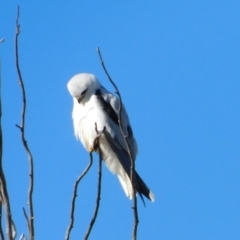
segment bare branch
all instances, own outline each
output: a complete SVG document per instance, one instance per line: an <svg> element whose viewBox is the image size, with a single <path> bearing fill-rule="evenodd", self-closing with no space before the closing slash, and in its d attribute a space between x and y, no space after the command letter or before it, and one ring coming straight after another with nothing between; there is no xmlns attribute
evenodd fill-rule
<svg viewBox="0 0 240 240"><path fill-rule="evenodd" d="M94 214L92 219L89 225L89 227L84 237L84 240L87 240L91 232L93 226L97 217L98 211L100 205L100 201L101 197L100 199L101 189L101 185L102 169L102 159L101 155L100 150L99 148L99 162L98 179L98 189L97 193L96 204Z"/></svg>
<svg viewBox="0 0 240 240"><path fill-rule="evenodd" d="M18 5L17 12L16 25L15 46L16 66L19 79L19 83L22 91L23 103L23 105L21 117L21 125L17 127L21 129L20 130L22 142L27 154L29 162L29 182L28 197L29 213L30 215L28 225L29 223L29 239L32 240L34 239L34 221L33 200L33 194L34 178L34 174L33 157L29 148L27 142L25 138L25 123L26 103L26 96L25 89L21 73L19 64L18 47L18 37L20 33L20 26L18 22L19 19L20 9Z"/></svg>
<svg viewBox="0 0 240 240"><path fill-rule="evenodd" d="M22 131L22 127L21 127L17 124L14 125Z"/></svg>
<svg viewBox="0 0 240 240"><path fill-rule="evenodd" d="M27 239L24 234L22 234L19 239L20 240L27 240Z"/></svg>
<svg viewBox="0 0 240 240"><path fill-rule="evenodd" d="M1 96L0 98L0 203L4 205L6 216L6 226L8 238L9 240L13 240L14 239L16 235L16 231L12 218L11 213L10 202L8 194L6 181L4 171L2 165L2 161L3 145L2 130L1 123L2 111ZM4 240L4 233L3 235L2 225L1 228L1 235ZM0 86L1 84L1 71L0 73ZM0 71L1 69L1 62L0 64Z"/></svg>
<svg viewBox="0 0 240 240"><path fill-rule="evenodd" d="M77 195L77 191L78 185L79 183L82 179L87 173L92 165L93 160L92 153L91 151L90 153L90 160L88 165L81 175L79 176L74 185L74 191L72 199L71 208L70 219L70 223L66 232L65 240L69 240L71 231L73 227L74 221L75 202Z"/></svg>
<svg viewBox="0 0 240 240"><path fill-rule="evenodd" d="M0 160L1 170L2 168L2 146L3 148L2 140L2 136L1 121L2 114L1 103L1 96L0 98ZM1 198L0 209L0 235L2 240L4 240L4 235L2 225L2 200ZM0 91L1 89L1 61L0 63ZM2 176L0 176L0 182L2 182ZM0 44L2 42L1 40Z"/></svg>
<svg viewBox="0 0 240 240"><path fill-rule="evenodd" d="M0 239L3 240L5 239L4 236L2 225L2 202L0 205Z"/></svg>
<svg viewBox="0 0 240 240"><path fill-rule="evenodd" d="M116 91L116 93L119 97L120 104L119 109L118 119L121 132L125 140L127 147L128 154L130 158L131 162L131 180L133 188L133 206L134 220L134 224L132 236L132 239L135 240L137 239L137 229L139 221L138 217L137 204L136 192L135 177L135 162L133 158L132 153L130 149L130 146L127 135L124 132L122 124L122 105L123 107L121 95L118 89L118 88L110 76L105 66L100 50L99 46L97 49L97 50L101 63L102 66L109 80L114 87Z"/></svg>
<svg viewBox="0 0 240 240"><path fill-rule="evenodd" d="M29 219L26 212L25 208L23 208L23 213L27 223L28 229L29 233L30 231L30 226Z"/></svg>
<svg viewBox="0 0 240 240"><path fill-rule="evenodd" d="M99 137L100 139L102 132L104 135L105 130L105 126L104 128L100 133L97 128L97 123L95 123L95 131L99 134L95 141L94 145L97 146L99 154L99 160L98 177L98 182L96 203L95 210L93 216L86 233L84 237L84 240L87 240L91 232L93 226L97 217L98 211L100 204L101 187L102 169L102 156L101 151L99 145Z"/></svg>

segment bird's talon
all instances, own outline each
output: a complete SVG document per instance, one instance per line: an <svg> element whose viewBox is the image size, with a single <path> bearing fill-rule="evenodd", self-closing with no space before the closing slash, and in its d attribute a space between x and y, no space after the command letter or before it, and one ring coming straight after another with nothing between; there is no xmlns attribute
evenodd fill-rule
<svg viewBox="0 0 240 240"><path fill-rule="evenodd" d="M94 150L94 148L93 147L89 147L88 150L89 152L93 152Z"/></svg>

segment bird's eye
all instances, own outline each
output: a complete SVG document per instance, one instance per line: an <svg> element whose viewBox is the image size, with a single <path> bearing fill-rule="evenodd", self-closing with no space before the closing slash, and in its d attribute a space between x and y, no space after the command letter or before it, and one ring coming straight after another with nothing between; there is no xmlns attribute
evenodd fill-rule
<svg viewBox="0 0 240 240"><path fill-rule="evenodd" d="M78 98L78 102L81 103L81 102L84 97L84 96L88 89L87 88L80 94L82 95Z"/></svg>
<svg viewBox="0 0 240 240"><path fill-rule="evenodd" d="M81 93L81 97L82 96L86 93L87 89L86 89Z"/></svg>

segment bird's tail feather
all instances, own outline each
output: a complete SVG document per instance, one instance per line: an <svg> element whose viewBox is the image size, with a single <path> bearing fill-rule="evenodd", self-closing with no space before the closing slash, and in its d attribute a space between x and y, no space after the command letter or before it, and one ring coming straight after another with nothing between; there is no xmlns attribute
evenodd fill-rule
<svg viewBox="0 0 240 240"><path fill-rule="evenodd" d="M135 170L135 177L136 189L143 201L144 203L144 201L141 194L142 194L151 201L154 202L154 196L150 189L148 187L138 174Z"/></svg>
<svg viewBox="0 0 240 240"><path fill-rule="evenodd" d="M135 182L136 190L141 198L145 206L145 202L143 196L143 195L151 201L154 202L154 195L136 171L135 172ZM128 197L131 199L133 198L133 189L131 180L129 175L121 171L122 172L118 172L118 177L123 189L127 196Z"/></svg>
<svg viewBox="0 0 240 240"><path fill-rule="evenodd" d="M131 199L132 199L133 195L133 190L131 180L131 161L128 154L124 149L120 149L117 144L113 144L116 140L111 137L109 133L106 130L102 135L100 139L100 146L103 156L102 156L104 160L110 171L114 173L115 174L117 174L121 184L127 196ZM153 202L154 200L154 196L153 194L142 179L141 178L135 170L135 178L136 190L139 194L144 204L144 201L142 195L143 195L151 201Z"/></svg>

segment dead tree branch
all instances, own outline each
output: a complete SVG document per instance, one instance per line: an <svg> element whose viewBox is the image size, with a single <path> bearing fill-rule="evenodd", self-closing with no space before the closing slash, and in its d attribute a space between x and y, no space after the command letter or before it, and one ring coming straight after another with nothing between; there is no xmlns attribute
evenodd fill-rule
<svg viewBox="0 0 240 240"><path fill-rule="evenodd" d="M2 225L2 202L0 205L0 239L3 240L5 239L4 236Z"/></svg>
<svg viewBox="0 0 240 240"><path fill-rule="evenodd" d="M21 208L23 209L23 213L27 223L28 229L29 233L30 232L29 219L27 214L25 208Z"/></svg>
<svg viewBox="0 0 240 240"><path fill-rule="evenodd" d="M98 188L96 201L96 205L93 217L89 225L89 227L84 237L84 240L87 240L91 232L93 226L97 217L98 211L100 205L100 201L101 197L100 199L101 189L101 185L102 169L102 159L101 154L99 149L99 162L98 179Z"/></svg>
<svg viewBox="0 0 240 240"><path fill-rule="evenodd" d="M101 134L104 134L105 130L105 126L104 128L100 133L97 128L97 123L95 123L95 129L98 136L95 140L94 147L95 145L97 150L98 148L99 156L99 162L98 175L98 179L97 194L95 210L86 233L84 237L84 240L87 240L91 232L93 226L97 217L98 211L100 204L101 187L102 169L102 156L99 144L99 140L101 136Z"/></svg>
<svg viewBox="0 0 240 240"><path fill-rule="evenodd" d="M1 103L1 96L0 99L0 164L1 166L0 167L2 172L2 150L3 152L2 147L3 147L2 140L2 136L1 121L2 114ZM4 235L2 225L2 201L1 199L0 208L0 235L2 240L4 240ZM1 90L1 61L0 63L0 92ZM0 176L0 182L2 182L2 176ZM0 44L2 41L1 39Z"/></svg>
<svg viewBox="0 0 240 240"><path fill-rule="evenodd" d="M128 154L130 158L131 162L131 180L133 188L133 206L134 220L134 224L132 236L132 239L135 240L137 239L137 229L139 221L138 217L137 204L136 192L135 177L135 162L133 158L132 153L130 149L130 145L128 139L128 138L123 129L122 122L122 105L123 107L121 95L118 89L118 88L110 76L105 66L100 50L100 48L97 48L97 50L101 63L102 66L109 80L114 87L119 98L120 104L119 109L118 120L121 132L125 140L127 147Z"/></svg>
<svg viewBox="0 0 240 240"><path fill-rule="evenodd" d="M26 98L26 94L24 85L21 73L19 64L18 45L18 37L20 33L20 24L18 23L20 11L19 7L18 5L17 12L16 24L15 45L16 66L19 79L19 83L21 88L23 101L23 105L21 117L21 125L17 127L20 129L21 137L22 142L27 154L29 162L29 179L28 200L29 212L30 216L28 221L29 231L29 238L30 240L34 240L34 221L33 200L33 194L34 178L34 174L33 157L27 143L25 136L25 123L26 103L27 103Z"/></svg>
<svg viewBox="0 0 240 240"><path fill-rule="evenodd" d="M65 239L65 240L69 240L71 231L73 227L74 221L75 204L76 199L77 195L77 191L78 185L79 183L82 179L87 173L92 165L93 160L92 153L91 151L90 154L90 158L88 166L86 168L80 176L79 176L74 185L74 191L72 199L71 207L70 218L70 223L66 232Z"/></svg>
<svg viewBox="0 0 240 240"><path fill-rule="evenodd" d="M3 143L2 131L1 122L2 112L1 95L0 97L0 199L1 205L3 205L5 209L6 217L6 227L8 238L9 240L13 240L14 239L16 235L16 231L14 223L12 219L10 204L10 202L7 189L7 185L3 168L2 163ZM3 228L2 230L2 226L0 223L1 227L1 235L2 239L4 239ZM0 91L1 89L1 71L0 73ZM0 72L1 70L1 62L0 64Z"/></svg>
<svg viewBox="0 0 240 240"><path fill-rule="evenodd" d="M27 239L24 234L22 234L19 239L20 240L27 240Z"/></svg>

